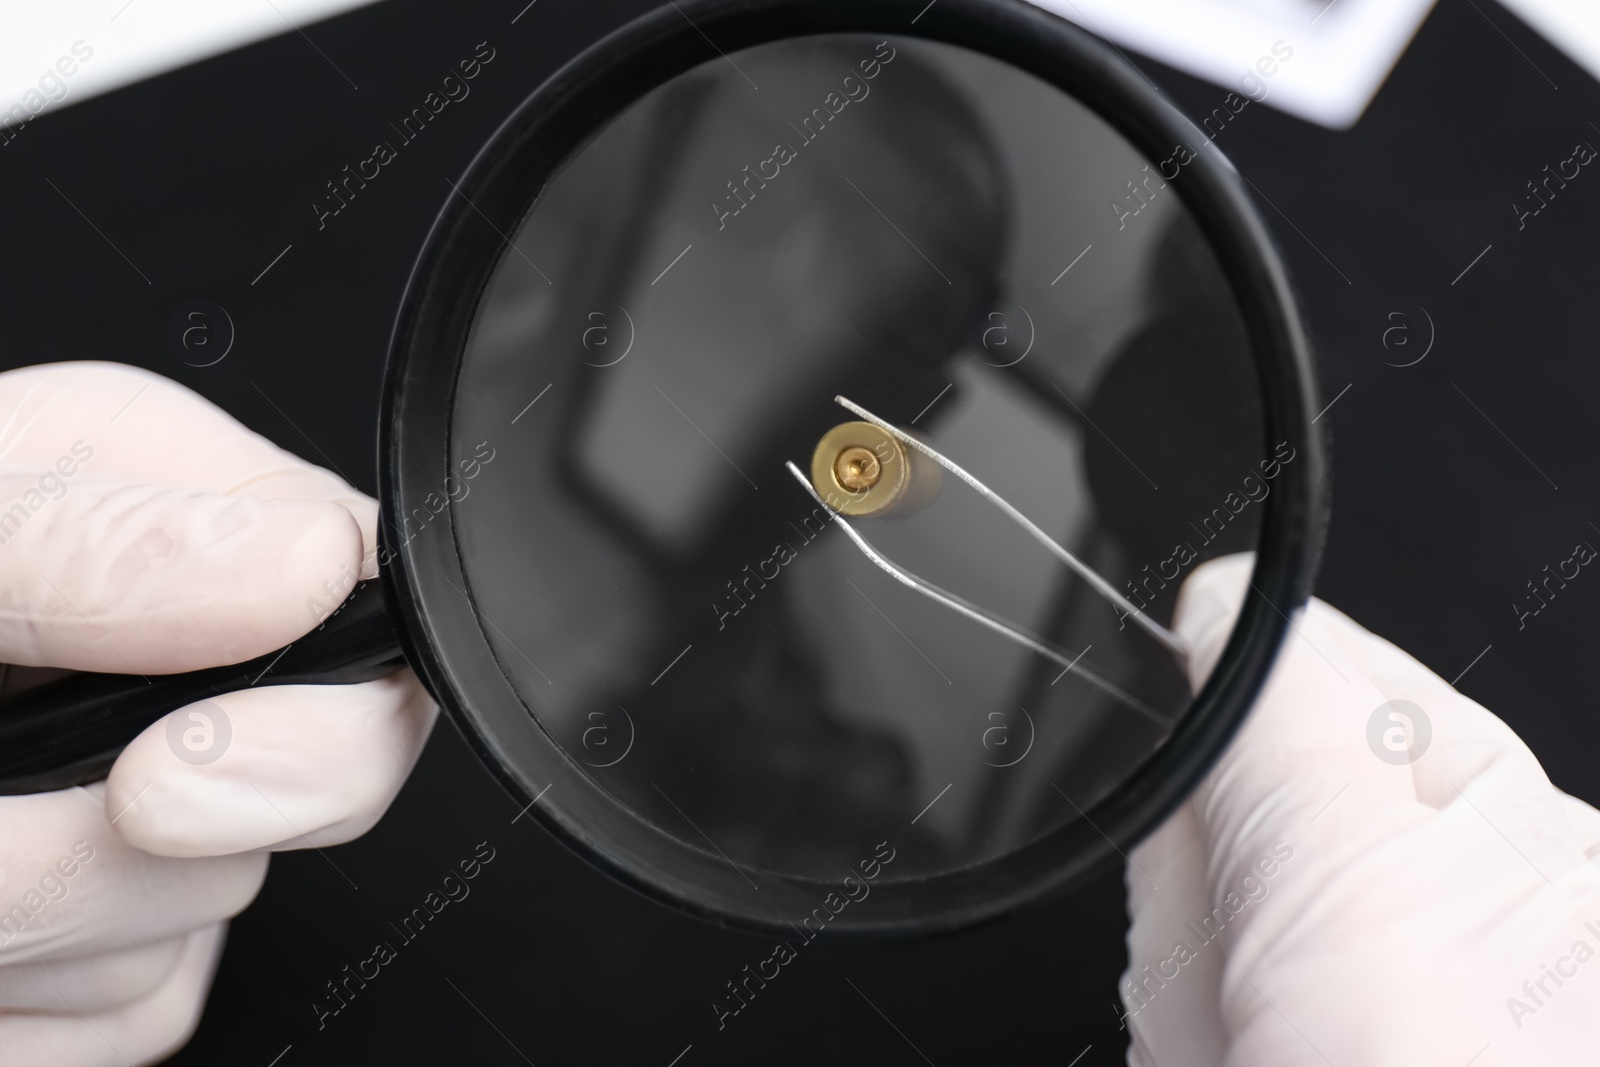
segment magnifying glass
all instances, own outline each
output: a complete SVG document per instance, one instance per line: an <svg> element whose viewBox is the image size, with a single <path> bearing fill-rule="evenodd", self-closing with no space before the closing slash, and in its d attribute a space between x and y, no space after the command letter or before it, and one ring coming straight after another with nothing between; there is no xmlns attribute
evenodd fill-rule
<svg viewBox="0 0 1600 1067"><path fill-rule="evenodd" d="M1260 689L1291 615L1307 596L1325 521L1325 466L1308 348L1283 267L1229 164L1129 64L1073 26L1021 3L750 0L675 5L637 20L575 60L523 102L452 187L411 279L392 342L380 442L381 574L301 642L251 663L150 680L84 674L23 696L0 715L0 782L17 793L101 777L122 745L168 710L246 685L359 681L409 663L518 802L572 848L641 891L712 920L803 935L920 933L980 922L1066 886L1155 828L1216 760ZM1253 550L1252 588L1217 667L1191 696L1185 643L1169 629L1178 587L1208 557Z"/></svg>

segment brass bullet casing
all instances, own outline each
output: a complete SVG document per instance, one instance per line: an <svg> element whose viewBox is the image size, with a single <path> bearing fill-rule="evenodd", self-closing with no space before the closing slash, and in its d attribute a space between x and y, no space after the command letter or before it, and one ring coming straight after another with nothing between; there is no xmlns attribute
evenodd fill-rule
<svg viewBox="0 0 1600 1067"><path fill-rule="evenodd" d="M813 486L829 507L846 516L861 517L908 513L932 501L942 483L938 466L908 447L882 428L864 421L850 421L831 428L819 441L812 455L810 475Z"/></svg>

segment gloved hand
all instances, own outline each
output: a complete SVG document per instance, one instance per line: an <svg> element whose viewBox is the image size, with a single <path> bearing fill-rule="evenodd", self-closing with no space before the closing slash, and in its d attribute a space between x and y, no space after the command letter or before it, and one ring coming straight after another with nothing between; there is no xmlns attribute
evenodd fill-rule
<svg viewBox="0 0 1600 1067"><path fill-rule="evenodd" d="M1295 623L1257 707L1225 755L1188 801L1129 857L1130 964L1120 986L1134 1067L1469 1067L1594 1063L1600 1041L1600 812L1552 786L1532 753L1505 724L1410 657L1318 600ZM1228 557L1198 569L1183 589L1174 624L1195 650L1192 681L1209 674L1246 595L1250 557Z"/></svg>
<svg viewBox="0 0 1600 1067"><path fill-rule="evenodd" d="M368 830L392 801L431 730L437 711L409 671L360 685L264 687L215 698L205 713L214 722L219 707L232 729L226 748L211 762L197 762L192 745L171 742L166 720L152 725L122 753L105 784L0 799L0 1067L121 1067L158 1061L183 1043L194 1028L220 952L227 919L249 905L262 883L271 851L337 844ZM328 588L348 590L353 573L375 574L376 505L340 479L275 447L196 395L156 375L117 364L75 363L0 373L0 660L10 664L122 673L170 673L241 661L286 645L317 624L306 602L327 603Z"/></svg>

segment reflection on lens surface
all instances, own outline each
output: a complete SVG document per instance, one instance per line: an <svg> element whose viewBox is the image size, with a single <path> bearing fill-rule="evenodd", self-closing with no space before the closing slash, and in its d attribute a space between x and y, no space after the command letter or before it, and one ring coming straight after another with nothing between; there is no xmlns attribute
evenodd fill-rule
<svg viewBox="0 0 1600 1067"><path fill-rule="evenodd" d="M1256 376L1239 312L1217 262L1169 180L1090 110L1036 79L974 52L922 40L832 34L766 45L712 60L648 94L582 146L539 194L486 290L457 385L453 463L487 441L498 451L480 490L453 508L457 544L488 641L531 716L615 801L692 847L723 856L743 872L837 880L890 832L905 842L885 880L917 879L994 861L1079 818L1162 744L1168 729L1074 671L923 597L872 564L784 467L810 471L819 440L853 416L833 402L841 394L927 442L975 474L1155 620L1169 622L1181 580L1206 558L1255 546L1260 505L1290 454L1265 441ZM849 520L886 559L1082 658L1079 664L1172 721L1185 713L1188 681L1172 654L960 479L946 477L919 508ZM848 478L883 478L858 456Z"/></svg>

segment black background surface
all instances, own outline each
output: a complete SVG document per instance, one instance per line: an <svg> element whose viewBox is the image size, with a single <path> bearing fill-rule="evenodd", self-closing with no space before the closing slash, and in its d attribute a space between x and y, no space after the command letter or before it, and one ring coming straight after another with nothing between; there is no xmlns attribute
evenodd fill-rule
<svg viewBox="0 0 1600 1067"><path fill-rule="evenodd" d="M1512 604L1540 572L1600 535L1594 463L1599 367L1592 338L1600 178L1586 169L1520 232L1511 203L1580 139L1600 146L1600 87L1547 43L1489 0L1442 0L1356 128L1334 133L1252 104L1217 141L1255 188L1304 298L1334 429L1334 512L1319 594L1421 659L1460 688L1511 722L1567 791L1600 802L1600 727L1590 694L1600 580L1584 574L1521 631ZM707 1003L729 979L770 952L766 940L713 929L627 892L557 845L488 779L449 724L441 723L410 782L378 829L351 846L277 855L259 901L236 921L200 1033L172 1063L309 1064L445 1062L591 1064L678 1064L1017 1063L1120 1063L1125 1045L1114 1006L1126 924L1119 871L988 928L928 942L863 948L816 945L719 1033ZM190 385L272 439L372 491L379 382L391 320L415 252L456 177L510 108L566 59L650 4L391 0L84 103L31 124L0 153L0 297L5 367L88 357L138 363ZM452 104L322 231L309 204L483 40L497 51L464 101ZM320 1031L311 1003L484 840L496 853L470 889ZM197 297L226 307L238 332L233 352L213 368L187 368L165 345L168 316ZM1400 301L1424 306L1438 334L1427 360L1407 368L1379 345L1379 319ZM1133 58L1196 121L1221 103L1226 90Z"/></svg>

